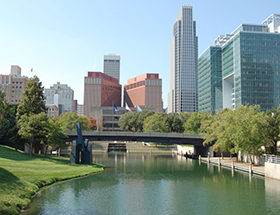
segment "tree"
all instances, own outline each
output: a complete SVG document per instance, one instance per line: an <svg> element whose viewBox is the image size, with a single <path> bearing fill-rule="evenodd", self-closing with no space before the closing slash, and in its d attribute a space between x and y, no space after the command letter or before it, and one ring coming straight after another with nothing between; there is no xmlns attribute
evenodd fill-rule
<svg viewBox="0 0 280 215"><path fill-rule="evenodd" d="M266 150L267 153L277 154L277 143L280 139L279 135L280 133L280 106L276 109L268 110L266 113L266 124L265 128L266 136L269 138Z"/></svg>
<svg viewBox="0 0 280 215"><path fill-rule="evenodd" d="M7 119L7 114L8 116L9 112L8 104L5 99L5 95L0 89L0 139L4 137L3 136L6 134L6 130L7 124L10 122Z"/></svg>
<svg viewBox="0 0 280 215"><path fill-rule="evenodd" d="M189 117L186 121L183 126L184 126L184 131L185 133L194 134L199 134L200 132L201 122L204 118L206 119L210 117L211 115L208 113L202 114L198 112L193 112L195 113L191 113Z"/></svg>
<svg viewBox="0 0 280 215"><path fill-rule="evenodd" d="M126 113L122 115L121 116L118 123L120 127L121 130L132 131L133 131L133 128L132 123L135 119L136 121L136 117L135 117L137 113L135 112L129 112L127 113Z"/></svg>
<svg viewBox="0 0 280 215"><path fill-rule="evenodd" d="M260 111L260 106L257 105L253 106L238 106L235 111L227 109L222 111L215 114L212 120L202 120L202 125L200 130L204 132L205 136L204 144L214 143L214 149L215 151L219 150L223 152L227 151L232 153L236 153L240 151L244 154L248 155L252 162L252 156L262 153L262 146L266 146L269 139L266 133L266 114Z"/></svg>
<svg viewBox="0 0 280 215"><path fill-rule="evenodd" d="M48 122L48 118L44 112L40 112L42 113L29 115L26 114L22 115L19 121L18 122L19 126L19 130L18 132L20 136L24 139L28 141L29 149L29 153L32 157L32 153L33 147L35 143L40 144L45 144L47 141L48 129L49 127Z"/></svg>
<svg viewBox="0 0 280 215"><path fill-rule="evenodd" d="M150 116L154 114L154 112L146 110L145 110L141 112L129 112L122 115L121 116L119 120L119 125L122 131L123 130L138 132L136 131L141 132L143 131L143 124L145 119Z"/></svg>
<svg viewBox="0 0 280 215"><path fill-rule="evenodd" d="M168 125L167 118L167 114L163 113L156 113L146 118L144 121L143 131L146 132L168 132Z"/></svg>
<svg viewBox="0 0 280 215"><path fill-rule="evenodd" d="M42 112L46 112L46 108L45 105L43 92L44 88L42 87L42 83L37 76L32 77L27 83L23 92L23 96L21 101L17 109L17 121L19 121L21 117L21 116L25 115L25 114L29 116L33 114L38 114Z"/></svg>
<svg viewBox="0 0 280 215"><path fill-rule="evenodd" d="M171 132L175 132L182 133L184 130L182 119L181 115L182 115L184 114L179 115L181 114L175 113L170 113L167 115L168 131Z"/></svg>
<svg viewBox="0 0 280 215"><path fill-rule="evenodd" d="M50 117L48 119L48 123L46 127L47 131L46 137L45 148L45 153L47 152L47 148L50 146L62 146L65 142L65 138L67 137L63 131L61 126L59 122L59 121L56 120Z"/></svg>
<svg viewBox="0 0 280 215"><path fill-rule="evenodd" d="M233 133L237 132L235 123L234 118L234 114L233 110L229 109L224 109L223 111L217 112L214 116L206 118L205 116L201 122L201 126L200 130L201 132L204 136L204 145L215 143L213 146L214 151L218 152L219 150L221 153L225 152L236 153L234 146Z"/></svg>
<svg viewBox="0 0 280 215"><path fill-rule="evenodd" d="M66 131L67 130L74 130L76 129L76 125L78 122L81 123L82 129L84 130L88 130L90 129L89 126L90 123L87 117L83 115L77 115L76 113L72 112L67 112L62 114L59 120L60 125L62 129L62 130Z"/></svg>
<svg viewBox="0 0 280 215"><path fill-rule="evenodd" d="M252 163L252 156L257 155L262 153L261 146L266 146L268 142L268 138L265 131L266 130L266 126L265 113L260 111L260 105L256 105L254 106L238 106L234 112L235 118L234 116L235 123L234 123L238 131L233 134L233 139L235 146L235 151L240 150L248 155Z"/></svg>
<svg viewBox="0 0 280 215"><path fill-rule="evenodd" d="M136 122L137 130L135 131L143 132L144 122L146 118L155 114L153 111L145 110L144 111L138 112L136 116L137 116L137 124Z"/></svg>

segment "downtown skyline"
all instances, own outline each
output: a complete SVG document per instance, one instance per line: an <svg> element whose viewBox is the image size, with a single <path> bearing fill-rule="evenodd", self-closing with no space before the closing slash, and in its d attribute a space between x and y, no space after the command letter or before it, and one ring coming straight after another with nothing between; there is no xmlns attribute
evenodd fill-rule
<svg viewBox="0 0 280 215"><path fill-rule="evenodd" d="M51 1L44 3L17 1L3 2L0 12L0 26L3 33L0 37L1 50L0 55L1 60L0 67L0 74L9 74L11 65L21 65L23 74L28 76L37 75L43 83L46 89L58 81L64 84L68 84L75 92L75 98L79 103L83 103L83 77L90 71L103 71L103 56L109 54L121 55L120 81L122 85L130 78L145 73L159 73L163 81L163 96L164 107L167 107L167 95L169 90L170 62L170 51L169 47L172 36L172 32L174 21L182 5L193 5L193 16L197 23L197 30L199 55L209 46L213 44L214 39L219 35L230 32L241 23L260 23L267 17L273 13L279 13L278 9L280 4L274 1L269 1L265 4L261 1L254 1L254 7L248 10L248 4L241 1L228 1L226 5L221 1L204 2L200 1L181 1L155 2L149 3L144 1L138 4L125 1L113 2L109 4L89 1L80 3L65 1L59 2ZM238 10L238 16L229 16L228 12ZM33 67L33 74L29 71Z"/></svg>

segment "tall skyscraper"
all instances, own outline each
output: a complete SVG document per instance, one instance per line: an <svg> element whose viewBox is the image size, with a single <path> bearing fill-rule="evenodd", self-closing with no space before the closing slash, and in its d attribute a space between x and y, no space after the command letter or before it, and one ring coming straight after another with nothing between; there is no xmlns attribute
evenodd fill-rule
<svg viewBox="0 0 280 215"><path fill-rule="evenodd" d="M9 75L0 75L0 91L1 91L5 94L5 98L8 103L11 104L19 104L21 101L24 89L29 79L27 78L29 77L21 76L21 69L20 67L16 65L12 65L11 67L11 71Z"/></svg>
<svg viewBox="0 0 280 215"><path fill-rule="evenodd" d="M105 74L117 79L119 82L120 76L120 56L116 55L104 55L104 64L103 71Z"/></svg>
<svg viewBox="0 0 280 215"><path fill-rule="evenodd" d="M146 73L148 74L143 74L139 76L129 79L128 80L126 85L124 85L124 107L126 103L127 103L129 107L135 107L138 105L144 108L144 109L148 109L152 110L156 112L162 112L162 80L159 78L159 74L151 73Z"/></svg>
<svg viewBox="0 0 280 215"><path fill-rule="evenodd" d="M197 99L198 95L197 90L197 75L198 53L198 40L196 34L196 24L193 20L193 15L192 6L183 6L180 10L173 28L173 37L171 43L170 50L171 60L170 83L170 91L168 97L168 112L196 112L198 107L198 103Z"/></svg>

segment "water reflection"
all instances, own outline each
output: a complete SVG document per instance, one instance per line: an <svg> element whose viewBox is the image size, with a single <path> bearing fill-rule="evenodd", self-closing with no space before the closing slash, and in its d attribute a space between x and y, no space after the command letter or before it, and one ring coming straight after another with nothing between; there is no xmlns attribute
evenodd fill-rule
<svg viewBox="0 0 280 215"><path fill-rule="evenodd" d="M104 154L106 155L95 156L94 161L105 164L106 168L104 173L62 183L43 191L33 202L30 209L23 214L40 214L44 215L51 214L125 214L240 214L263 214L272 213L280 214L279 200L280 198L280 185L279 181L271 180L267 180L243 173L233 172L229 169L225 169L209 164L200 163L197 161L175 156L159 156L147 154ZM275 186L279 189L275 193Z"/></svg>

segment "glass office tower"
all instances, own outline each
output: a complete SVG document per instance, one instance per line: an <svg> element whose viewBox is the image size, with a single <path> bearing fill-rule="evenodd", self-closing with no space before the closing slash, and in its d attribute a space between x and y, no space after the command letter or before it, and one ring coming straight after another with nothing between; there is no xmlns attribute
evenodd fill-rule
<svg viewBox="0 0 280 215"><path fill-rule="evenodd" d="M243 24L230 34L219 36L215 41L215 47L211 47L202 54L199 59L199 74L198 78L199 88L199 111L204 112L214 112L212 108L219 109L218 106L213 105L213 101L222 101L222 108L231 108L233 109L239 105L260 105L263 111L273 108L277 108L280 103L280 35L276 29L280 27L275 23L273 29L266 24L260 25L253 25ZM218 100L217 95L212 93L214 83L212 76L217 77L217 71L213 71L213 64L219 69L222 64L222 76L218 76L222 82L222 94ZM213 50L221 50L221 62L215 58L219 58L219 54L213 57ZM271 18L267 21L272 27L271 20L277 20L273 14L274 19ZM211 73L211 79L209 76Z"/></svg>
<svg viewBox="0 0 280 215"><path fill-rule="evenodd" d="M193 20L193 14L191 6L183 6L180 10L173 28L173 36L170 48L171 58L170 81L170 91L168 97L168 112L197 112L197 76L198 46L196 32L196 24Z"/></svg>
<svg viewBox="0 0 280 215"><path fill-rule="evenodd" d="M267 26L263 25L240 25L232 34L232 36L222 47L223 89L223 108L234 108L239 105L252 105L259 104L262 110L265 110L278 107L279 103L280 87L279 77L280 73L280 34L276 33L270 33Z"/></svg>
<svg viewBox="0 0 280 215"><path fill-rule="evenodd" d="M210 46L207 50L205 50L198 60L198 111L202 113L209 112L214 115L216 110L222 110L222 73L222 51L221 47Z"/></svg>

